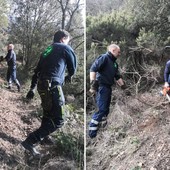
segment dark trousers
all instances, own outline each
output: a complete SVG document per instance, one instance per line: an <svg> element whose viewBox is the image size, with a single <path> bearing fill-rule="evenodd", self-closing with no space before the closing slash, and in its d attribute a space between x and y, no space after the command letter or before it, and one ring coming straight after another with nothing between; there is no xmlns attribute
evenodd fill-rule
<svg viewBox="0 0 170 170"><path fill-rule="evenodd" d="M168 80L169 86L170 84L170 76L169 74Z"/></svg>
<svg viewBox="0 0 170 170"><path fill-rule="evenodd" d="M111 96L112 90L110 86L106 86L102 85L104 86L99 86L98 92L96 98L98 109L98 111L93 114L92 119L98 122L100 122L101 121L103 117L107 117L109 113L109 109L111 100Z"/></svg>
<svg viewBox="0 0 170 170"><path fill-rule="evenodd" d="M107 117L109 113L109 109L111 100L111 95L112 91L111 87L106 86L102 86L100 85L98 89L97 97L96 97L98 109L98 111L94 113L90 122L89 127L89 134L90 138L92 138L96 137L98 128L99 122L101 122L103 117Z"/></svg>
<svg viewBox="0 0 170 170"><path fill-rule="evenodd" d="M65 103L64 97L61 86L59 86L56 82L52 82L51 88L52 98L52 108L50 112L44 111L42 120L41 125L38 129L33 132L29 134L26 140L33 144L34 144L40 141L45 137L52 133L53 132L57 129L61 127L64 123L64 121L62 117L62 107Z"/></svg>
<svg viewBox="0 0 170 170"><path fill-rule="evenodd" d="M10 86L11 86L13 82L18 86L20 86L20 84L16 77L16 67L11 67L13 68L9 67L8 66L7 75L7 81L9 85Z"/></svg>

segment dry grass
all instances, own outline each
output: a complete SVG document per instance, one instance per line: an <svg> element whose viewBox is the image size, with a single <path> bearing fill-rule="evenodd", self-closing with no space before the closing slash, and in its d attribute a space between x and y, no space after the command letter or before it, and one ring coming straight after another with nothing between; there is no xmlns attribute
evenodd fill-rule
<svg viewBox="0 0 170 170"><path fill-rule="evenodd" d="M159 97L159 91L156 89L150 92L146 92L142 94L136 96L132 96L128 97L118 90L113 90L113 98L111 108L111 112L108 117L108 124L104 129L100 129L96 138L92 140L88 139L89 140L87 148L88 153L91 153L87 157L87 169L112 170L131 170L136 168L141 169L147 170L152 168L161 169L168 169L170 161L168 155L170 148L169 127L170 123L169 108L169 104L164 97Z"/></svg>

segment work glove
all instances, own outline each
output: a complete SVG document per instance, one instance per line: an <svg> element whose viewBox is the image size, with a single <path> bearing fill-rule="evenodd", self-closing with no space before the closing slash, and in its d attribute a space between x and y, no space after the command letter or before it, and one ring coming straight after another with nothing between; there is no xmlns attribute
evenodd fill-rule
<svg viewBox="0 0 170 170"><path fill-rule="evenodd" d="M34 98L35 92L35 90L34 89L30 89L26 96L26 98L30 100Z"/></svg>
<svg viewBox="0 0 170 170"><path fill-rule="evenodd" d="M121 86L122 91L123 90L127 89L127 86L125 84Z"/></svg>
<svg viewBox="0 0 170 170"><path fill-rule="evenodd" d="M125 91L124 91L126 96L131 96L131 92L130 91L126 89Z"/></svg>
<svg viewBox="0 0 170 170"><path fill-rule="evenodd" d="M126 85L125 84L121 86L121 89L124 90L125 95L127 96L131 96L131 92L128 90Z"/></svg>
<svg viewBox="0 0 170 170"><path fill-rule="evenodd" d="M4 59L3 56L0 56L0 61L1 63Z"/></svg>
<svg viewBox="0 0 170 170"><path fill-rule="evenodd" d="M90 93L94 95L98 90L99 85L97 80L92 80L90 83L90 90L88 91L92 92Z"/></svg>
<svg viewBox="0 0 170 170"><path fill-rule="evenodd" d="M72 81L72 79L70 75L66 75L68 76L65 76L65 83L71 83Z"/></svg>

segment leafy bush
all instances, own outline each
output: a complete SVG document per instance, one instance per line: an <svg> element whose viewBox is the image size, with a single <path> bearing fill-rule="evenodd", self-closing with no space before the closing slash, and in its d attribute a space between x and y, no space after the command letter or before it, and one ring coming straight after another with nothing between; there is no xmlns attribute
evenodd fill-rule
<svg viewBox="0 0 170 170"><path fill-rule="evenodd" d="M147 31L146 30L145 28L141 28L139 34L138 39L137 37L136 41L138 45L138 46L142 47L140 46L148 48L155 49L159 44L160 37L157 35L152 31L151 30Z"/></svg>
<svg viewBox="0 0 170 170"><path fill-rule="evenodd" d="M83 140L82 136L76 137L71 134L66 134L62 132L60 132L55 136L56 142L56 153L59 155L63 155L67 157L76 161L78 166L78 167L83 168L84 152L84 138Z"/></svg>

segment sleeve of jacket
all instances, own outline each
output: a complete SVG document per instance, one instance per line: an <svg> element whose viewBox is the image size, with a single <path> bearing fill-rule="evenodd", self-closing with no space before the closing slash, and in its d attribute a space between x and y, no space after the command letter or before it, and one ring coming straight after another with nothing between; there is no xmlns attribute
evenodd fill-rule
<svg viewBox="0 0 170 170"><path fill-rule="evenodd" d="M106 62L106 57L104 56L99 56L93 63L90 69L90 72L97 72L101 71L104 66L105 66Z"/></svg>
<svg viewBox="0 0 170 170"><path fill-rule="evenodd" d="M168 82L168 80L170 73L170 59L166 64L164 72L164 81L167 82Z"/></svg>
<svg viewBox="0 0 170 170"><path fill-rule="evenodd" d="M71 47L67 47L64 52L65 53L66 61L68 72L69 75L71 76L75 74L77 67L77 59L75 54L72 48Z"/></svg>
<svg viewBox="0 0 170 170"><path fill-rule="evenodd" d="M43 58L41 54L40 59L37 66L34 71L34 74L33 74L30 88L33 89L36 87L38 80L38 74L39 74L41 70L41 66L42 60Z"/></svg>
<svg viewBox="0 0 170 170"><path fill-rule="evenodd" d="M123 77L121 75L120 73L118 64L116 62L117 66L117 70L115 75L115 79L118 80Z"/></svg>
<svg viewBox="0 0 170 170"><path fill-rule="evenodd" d="M115 75L115 79L118 80L123 77L121 75L118 69Z"/></svg>
<svg viewBox="0 0 170 170"><path fill-rule="evenodd" d="M5 58L7 62L11 60L12 58L12 51L10 50L8 50L8 52Z"/></svg>

